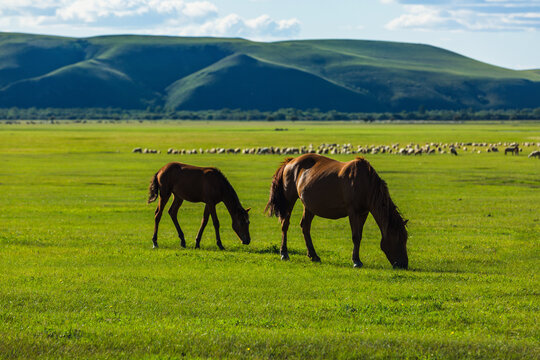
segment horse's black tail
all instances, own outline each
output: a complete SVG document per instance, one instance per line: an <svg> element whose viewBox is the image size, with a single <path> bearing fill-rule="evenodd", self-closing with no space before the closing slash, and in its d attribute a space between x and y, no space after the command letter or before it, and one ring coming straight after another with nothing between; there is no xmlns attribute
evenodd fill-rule
<svg viewBox="0 0 540 360"><path fill-rule="evenodd" d="M158 173L156 173L153 177L150 183L149 190L149 197L147 202L148 204L153 202L158 198L159 188L159 183L157 177Z"/></svg>
<svg viewBox="0 0 540 360"><path fill-rule="evenodd" d="M269 200L265 208L265 212L270 216L274 216L275 215L282 219L286 217L286 213L288 209L288 202L285 196L283 182L283 173L285 166L294 158L286 158L282 163L275 173L273 177L272 182L270 189L270 193Z"/></svg>

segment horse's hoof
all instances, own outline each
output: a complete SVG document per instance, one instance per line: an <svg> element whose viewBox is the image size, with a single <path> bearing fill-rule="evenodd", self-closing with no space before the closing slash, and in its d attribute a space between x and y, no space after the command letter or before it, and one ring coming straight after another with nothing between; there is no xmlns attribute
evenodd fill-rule
<svg viewBox="0 0 540 360"><path fill-rule="evenodd" d="M311 261L316 263L320 263L321 261L321 260L318 256L316 257L311 258Z"/></svg>
<svg viewBox="0 0 540 360"><path fill-rule="evenodd" d="M286 261L290 260L289 259L289 255L286 253L281 255L281 260Z"/></svg>
<svg viewBox="0 0 540 360"><path fill-rule="evenodd" d="M356 262L355 261L353 267L355 268L359 268L363 267L363 263L360 261Z"/></svg>
<svg viewBox="0 0 540 360"><path fill-rule="evenodd" d="M218 246L219 249L223 251L224 250L226 249L222 246Z"/></svg>
<svg viewBox="0 0 540 360"><path fill-rule="evenodd" d="M157 244L154 244L153 247L153 249L158 249L159 248Z"/></svg>
<svg viewBox="0 0 540 360"><path fill-rule="evenodd" d="M181 242L181 244L180 244L182 248L186 248L186 243L185 242Z"/></svg>

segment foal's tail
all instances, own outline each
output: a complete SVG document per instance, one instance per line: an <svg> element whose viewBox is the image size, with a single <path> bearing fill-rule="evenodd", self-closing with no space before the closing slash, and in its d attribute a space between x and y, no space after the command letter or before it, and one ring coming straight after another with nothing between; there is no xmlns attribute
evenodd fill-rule
<svg viewBox="0 0 540 360"><path fill-rule="evenodd" d="M286 216L286 213L288 209L288 202L285 196L284 190L283 179L283 173L285 166L294 158L286 158L281 164L279 168L276 171L273 177L272 182L270 189L270 193L269 200L265 208L265 212L270 216L274 216L275 215L282 219Z"/></svg>
<svg viewBox="0 0 540 360"><path fill-rule="evenodd" d="M153 177L150 183L149 190L149 197L147 202L148 204L154 202L158 197L159 187L159 183L157 177L158 173L156 173Z"/></svg>

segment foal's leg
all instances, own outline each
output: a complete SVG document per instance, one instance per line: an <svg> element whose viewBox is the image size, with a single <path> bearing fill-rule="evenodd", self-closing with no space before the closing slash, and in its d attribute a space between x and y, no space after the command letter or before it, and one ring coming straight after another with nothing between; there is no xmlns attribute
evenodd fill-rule
<svg viewBox="0 0 540 360"><path fill-rule="evenodd" d="M203 217L200 228L197 234L195 248L200 248L200 240L201 242L203 232L208 222L208 221L210 214L209 206L205 205Z"/></svg>
<svg viewBox="0 0 540 360"><path fill-rule="evenodd" d="M168 201L171 194L170 192L164 191L160 188L160 196L158 205L155 212L155 222L153 238L152 239L154 248L158 248L157 236L158 232L159 223L164 209Z"/></svg>
<svg viewBox="0 0 540 360"><path fill-rule="evenodd" d="M217 245L220 249L220 250L224 250L225 249L222 244L220 237L219 228L220 224L217 215L216 210L214 205L209 205L210 214L212 218L214 228L215 228L216 237L216 241Z"/></svg>
<svg viewBox="0 0 540 360"><path fill-rule="evenodd" d="M360 261L359 254L359 247L361 242L362 236L363 227L368 216L368 212L362 213L351 212L349 215L349 220L352 232L352 240L354 245L352 255L352 260L354 264L354 267L360 268L364 264Z"/></svg>
<svg viewBox="0 0 540 360"><path fill-rule="evenodd" d="M285 261L289 260L288 250L287 245L287 234L290 222L290 219L295 202L294 200L291 205L290 204L285 216L282 220L281 222L282 238L281 247L280 249L281 259Z"/></svg>
<svg viewBox="0 0 540 360"><path fill-rule="evenodd" d="M310 231L311 224L314 217L314 214L305 207L304 208L303 216L301 222L301 226L305 241L308 252L308 257L314 262L320 262L320 259L315 250L313 246Z"/></svg>
<svg viewBox="0 0 540 360"><path fill-rule="evenodd" d="M168 212L176 228L179 237L181 242L181 246L185 248L186 247L186 243L185 239L184 234L181 229L177 219L178 211L184 200L180 198L175 195L174 198L173 202Z"/></svg>

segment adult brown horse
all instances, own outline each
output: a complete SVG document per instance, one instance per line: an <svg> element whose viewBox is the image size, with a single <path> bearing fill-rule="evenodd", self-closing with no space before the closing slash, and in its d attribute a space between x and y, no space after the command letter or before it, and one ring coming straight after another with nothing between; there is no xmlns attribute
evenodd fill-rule
<svg viewBox="0 0 540 360"><path fill-rule="evenodd" d="M394 268L408 268L408 259L406 247L407 238L406 221L401 216L396 206L391 199L385 181L381 179L367 160L360 158L344 163L316 154L307 154L296 158L287 158L274 174L270 191L270 198L265 210L270 216L277 215L281 222L282 233L281 256L283 260L288 260L287 235L291 213L297 199L300 198L304 206L304 210L301 225L309 257L316 262L321 260L314 250L310 233L311 224L315 215L325 218L336 219L348 216L352 232L353 248L352 259L356 268L363 265L359 257L359 250L363 227L369 212L371 212L382 233L381 248Z"/></svg>
<svg viewBox="0 0 540 360"><path fill-rule="evenodd" d="M155 214L155 226L152 240L154 248L158 248L157 236L159 223L164 209L171 195L174 194L174 200L168 212L176 228L182 247L186 246L184 235L179 225L177 217L178 211L184 200L191 202L205 202L205 207L201 226L197 234L195 247L199 248L203 232L207 224L209 216L211 216L215 230L218 248L224 249L220 238L219 227L219 222L216 212L216 205L223 201L231 216L233 229L243 243L247 246L250 242L248 209L243 208L233 187L219 169L212 167L199 167L175 162L171 162L164 166L155 174L150 183L148 204L158 199L158 191L160 198Z"/></svg>

